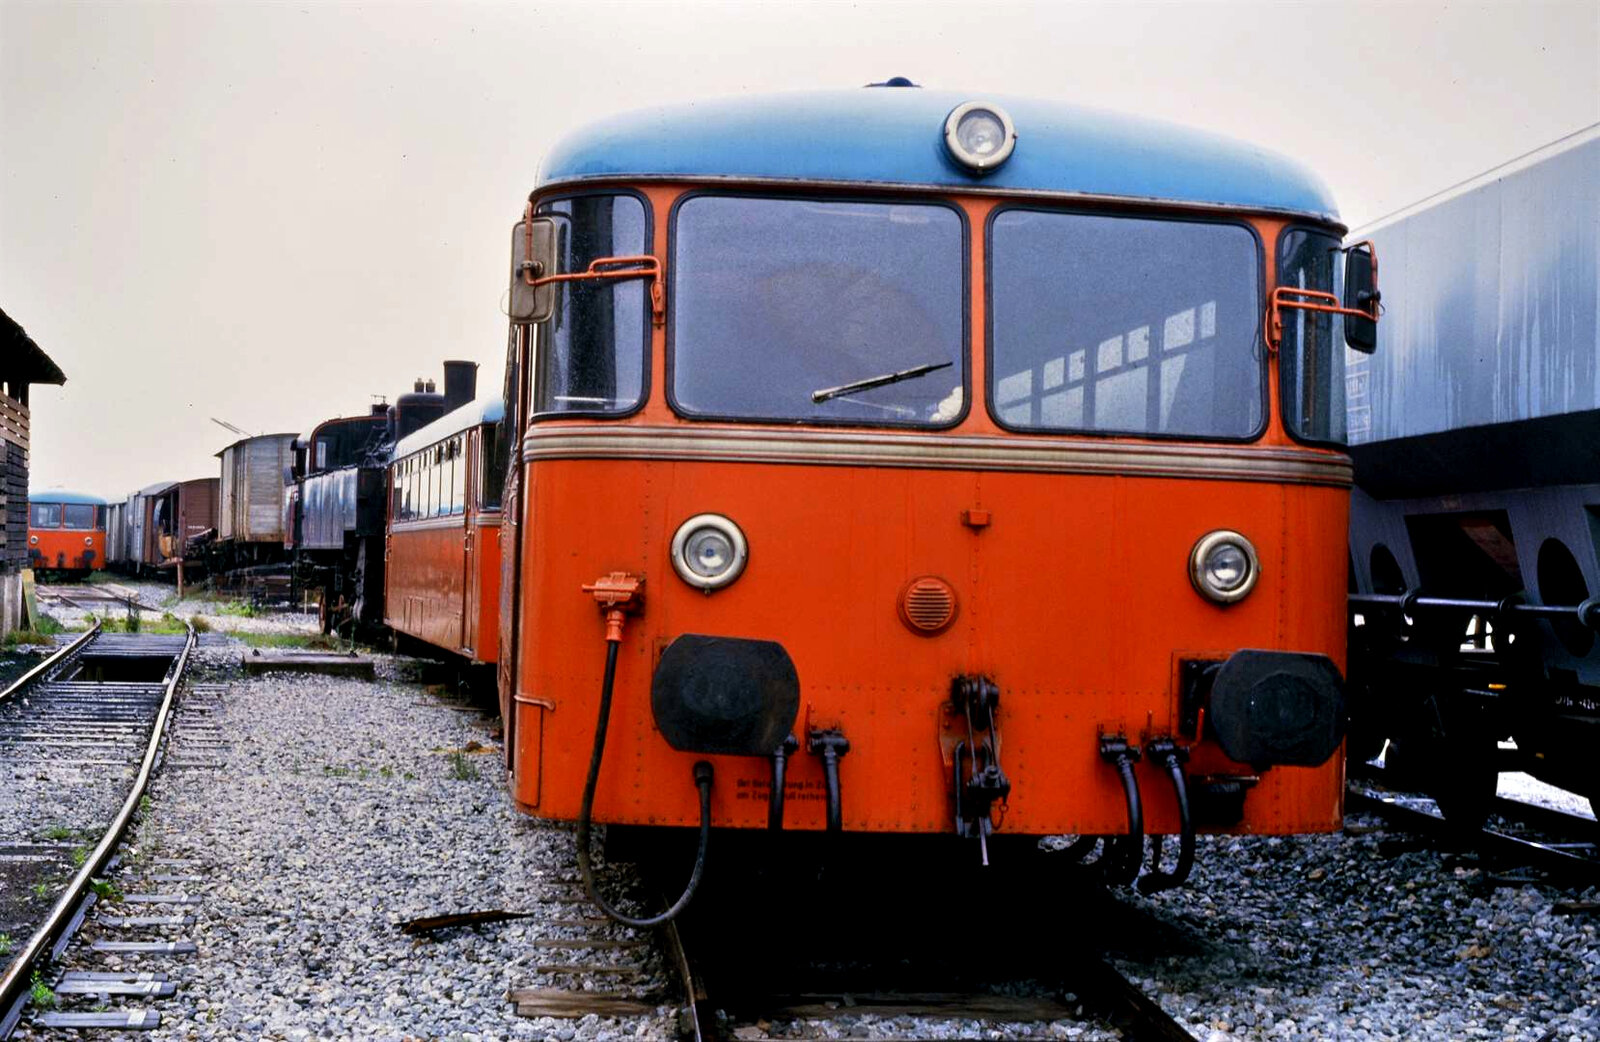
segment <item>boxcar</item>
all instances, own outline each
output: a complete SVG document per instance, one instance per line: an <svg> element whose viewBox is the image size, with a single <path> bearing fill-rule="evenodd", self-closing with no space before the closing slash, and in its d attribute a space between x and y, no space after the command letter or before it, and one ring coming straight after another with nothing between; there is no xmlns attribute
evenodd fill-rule
<svg viewBox="0 0 1600 1042"><path fill-rule="evenodd" d="M1105 865L1114 879L1133 879L1145 862L1144 832L1182 835L1185 861L1150 871L1149 886L1181 880L1195 830L1285 833L1341 828L1345 555L1351 465L1342 447L1343 335L1368 346L1376 309L1370 254L1343 250L1334 202L1322 182L1289 159L1208 134L1051 102L977 98L895 85L845 92L722 101L619 117L572 135L546 157L513 240L507 427L516 434L503 543L510 582L500 660L512 797L530 815L578 822L585 881L590 823L684 827L716 828L962 836L976 862L995 841L1022 852L1046 834L1118 837Z"/></svg>
<svg viewBox="0 0 1600 1042"><path fill-rule="evenodd" d="M154 483L130 494L123 502L116 559L118 570L135 575L155 570L161 562L153 517L155 502L172 491L178 483L170 480Z"/></svg>
<svg viewBox="0 0 1600 1042"><path fill-rule="evenodd" d="M180 560L195 564L193 547L196 540L216 527L218 514L219 478L207 477L173 483L145 496L145 521L140 559L149 568L162 569L174 567Z"/></svg>
<svg viewBox="0 0 1600 1042"><path fill-rule="evenodd" d="M85 578L93 572L106 567L106 500L96 496L56 490L29 494L28 554L31 567L39 578Z"/></svg>
<svg viewBox="0 0 1600 1042"><path fill-rule="evenodd" d="M284 557L285 532L284 511L285 478L292 470L294 433L281 433L244 438L216 453L221 460L217 544L224 569L280 562Z"/></svg>

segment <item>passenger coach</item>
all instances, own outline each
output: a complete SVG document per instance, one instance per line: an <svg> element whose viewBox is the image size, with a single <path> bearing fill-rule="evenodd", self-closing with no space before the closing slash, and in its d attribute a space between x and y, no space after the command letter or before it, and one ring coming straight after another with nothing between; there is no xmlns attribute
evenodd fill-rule
<svg viewBox="0 0 1600 1042"><path fill-rule="evenodd" d="M1119 837L1101 858L1112 878L1133 879L1145 861L1144 832L1182 835L1182 860L1170 871L1152 861L1146 886L1172 885L1187 872L1195 829L1259 833L1331 831L1341 827L1345 558L1351 466L1343 450L1345 338L1370 351L1376 296L1370 252L1346 252L1330 192L1301 166L1256 148L1175 127L1046 101L977 99L892 83L871 89L706 103L616 118L572 135L547 156L514 239L506 427L518 434L502 535L509 577L499 656L512 793L524 812L578 823L586 878L589 823L694 827L709 828L949 834L969 839L976 862L1000 836Z"/></svg>
<svg viewBox="0 0 1600 1042"><path fill-rule="evenodd" d="M486 399L465 404L397 442L389 470L390 503L384 604L386 625L398 632L458 655L474 666L496 662L501 578L500 520L505 462L498 435L504 405L497 399Z"/></svg>

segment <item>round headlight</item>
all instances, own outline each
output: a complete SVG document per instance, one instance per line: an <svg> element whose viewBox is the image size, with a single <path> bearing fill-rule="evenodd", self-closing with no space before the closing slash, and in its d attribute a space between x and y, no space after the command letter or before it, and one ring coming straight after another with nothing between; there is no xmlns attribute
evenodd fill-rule
<svg viewBox="0 0 1600 1042"><path fill-rule="evenodd" d="M985 172L997 168L1011 155L1016 143L1016 133L1010 117L996 106L978 102L969 102L954 109L947 118L945 126L946 147L957 161L977 172Z"/></svg>
<svg viewBox="0 0 1600 1042"><path fill-rule="evenodd" d="M1205 535L1194 545L1189 562L1190 579L1196 590L1204 596L1220 604L1229 604L1239 601L1251 591L1259 578L1259 561L1252 543L1240 533L1228 530L1218 530Z"/></svg>
<svg viewBox="0 0 1600 1042"><path fill-rule="evenodd" d="M92 537L85 536L84 543L86 547L92 547L93 543Z"/></svg>
<svg viewBox="0 0 1600 1042"><path fill-rule="evenodd" d="M677 529L671 544L672 563L680 578L688 584L709 592L727 585L736 579L742 571L748 558L748 544L740 528L728 518L715 514L700 514L688 519Z"/></svg>
<svg viewBox="0 0 1600 1042"><path fill-rule="evenodd" d="M30 545L36 545L39 543L39 539L37 535L31 535L29 538Z"/></svg>

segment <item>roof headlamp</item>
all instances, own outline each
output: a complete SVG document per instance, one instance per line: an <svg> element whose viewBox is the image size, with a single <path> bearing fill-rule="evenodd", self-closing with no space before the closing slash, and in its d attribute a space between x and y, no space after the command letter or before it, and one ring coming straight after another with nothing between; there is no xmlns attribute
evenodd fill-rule
<svg viewBox="0 0 1600 1042"><path fill-rule="evenodd" d="M968 102L953 109L945 121L945 138L947 149L958 162L977 173L985 173L996 169L1008 159L1015 147L1017 136L1011 118L1000 107L980 102Z"/></svg>

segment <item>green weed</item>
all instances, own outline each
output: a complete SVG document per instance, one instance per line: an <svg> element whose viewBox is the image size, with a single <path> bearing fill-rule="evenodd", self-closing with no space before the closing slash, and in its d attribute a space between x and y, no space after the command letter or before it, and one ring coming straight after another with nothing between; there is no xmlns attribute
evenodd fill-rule
<svg viewBox="0 0 1600 1042"><path fill-rule="evenodd" d="M110 901L121 901L124 895L118 886L112 881L100 879L90 881L90 889L100 898Z"/></svg>
<svg viewBox="0 0 1600 1042"><path fill-rule="evenodd" d="M71 860L74 868L81 868L86 861L90 850L86 847L80 846L73 849L71 853Z"/></svg>
<svg viewBox="0 0 1600 1042"><path fill-rule="evenodd" d="M63 825L54 825L46 830L45 834L46 838L55 841L62 841L74 838L75 834L75 830Z"/></svg>
<svg viewBox="0 0 1600 1042"><path fill-rule="evenodd" d="M453 750L448 755L450 777L455 780L465 781L478 779L478 774L475 766L461 750Z"/></svg>
<svg viewBox="0 0 1600 1042"><path fill-rule="evenodd" d="M35 970L32 975L29 997L32 1004L40 1008L50 1008L56 1004L56 997L54 992L45 982L40 971Z"/></svg>
<svg viewBox="0 0 1600 1042"><path fill-rule="evenodd" d="M327 635L319 634L233 632L233 636L252 647L269 648L291 648L321 650L335 650L335 643Z"/></svg>
<svg viewBox="0 0 1600 1042"><path fill-rule="evenodd" d="M42 627L37 630L13 630L6 633L1 644L8 649L29 645L53 645L54 641L49 633L45 632Z"/></svg>
<svg viewBox="0 0 1600 1042"><path fill-rule="evenodd" d="M0 957L11 953L14 946L14 942L11 936L7 933L0 933Z"/></svg>

